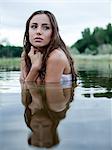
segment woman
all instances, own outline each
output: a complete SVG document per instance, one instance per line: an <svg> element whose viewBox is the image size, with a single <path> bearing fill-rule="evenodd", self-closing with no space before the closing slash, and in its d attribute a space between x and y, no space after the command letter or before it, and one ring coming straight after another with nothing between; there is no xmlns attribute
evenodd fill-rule
<svg viewBox="0 0 112 150"><path fill-rule="evenodd" d="M24 43L24 50L22 54L21 61L21 73L20 80L29 81L35 81L39 82L41 81L47 83L59 82L64 80L67 81L69 80L76 81L76 72L74 68L74 64L69 52L66 46L60 36L58 26L55 17L52 13L48 11L41 10L33 13L27 21L26 24L26 29L25 31L23 45Z"/></svg>

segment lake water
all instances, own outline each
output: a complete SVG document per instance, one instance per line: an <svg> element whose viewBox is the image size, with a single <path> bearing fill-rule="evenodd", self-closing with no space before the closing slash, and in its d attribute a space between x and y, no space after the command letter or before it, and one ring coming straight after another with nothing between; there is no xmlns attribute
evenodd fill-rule
<svg viewBox="0 0 112 150"><path fill-rule="evenodd" d="M80 67L78 82L77 86L71 84L51 85L44 85L38 86L34 83L30 83L25 85L19 83L19 76L20 72L15 71L9 72L0 72L0 148L3 150L44 150L48 148L54 150L110 150L112 145L112 93L112 71L110 67L98 67L85 68L88 66Z"/></svg>

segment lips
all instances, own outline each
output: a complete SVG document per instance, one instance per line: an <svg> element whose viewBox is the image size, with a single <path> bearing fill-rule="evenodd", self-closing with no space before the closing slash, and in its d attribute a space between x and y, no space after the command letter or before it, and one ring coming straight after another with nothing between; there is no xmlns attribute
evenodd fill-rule
<svg viewBox="0 0 112 150"><path fill-rule="evenodd" d="M35 41L39 41L39 42L43 41L43 39L39 37L34 38Z"/></svg>

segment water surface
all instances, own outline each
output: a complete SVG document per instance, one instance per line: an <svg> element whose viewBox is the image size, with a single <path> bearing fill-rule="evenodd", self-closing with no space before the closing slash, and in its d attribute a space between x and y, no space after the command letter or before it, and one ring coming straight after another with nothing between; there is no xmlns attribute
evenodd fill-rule
<svg viewBox="0 0 112 150"><path fill-rule="evenodd" d="M44 85L38 86L33 83L28 85L22 85L22 91L19 81L19 76L20 72L0 72L0 147L4 150L33 150L46 149L47 146L49 149L58 150L101 150L109 150L111 147L111 143L112 139L111 132L112 125L111 118L112 112L111 108L112 98L112 73L110 68L104 69L97 67L91 67L91 69L80 68L78 82L77 86L71 84L61 85Z"/></svg>

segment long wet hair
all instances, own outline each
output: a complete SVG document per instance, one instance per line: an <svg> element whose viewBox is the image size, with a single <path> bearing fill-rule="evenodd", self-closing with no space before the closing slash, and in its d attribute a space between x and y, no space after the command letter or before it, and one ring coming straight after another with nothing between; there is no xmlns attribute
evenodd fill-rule
<svg viewBox="0 0 112 150"><path fill-rule="evenodd" d="M29 25L31 20L35 15L42 14L46 14L49 18L51 23L52 29L52 34L50 43L45 47L46 49L43 53L42 64L41 68L40 68L38 77L43 81L44 81L46 72L46 68L47 62L49 56L52 51L58 48L61 48L64 52L66 56L67 57L70 64L72 77L72 81L76 81L76 76L77 78L76 72L74 66L74 62L65 44L61 38L59 32L59 30L57 22L55 17L51 12L45 10L41 10L34 12L29 18L26 23L26 27L24 35L23 44L23 48L25 52L25 56L26 70L27 75L30 70L31 66L31 61L28 55L29 52L31 48L31 44L29 40Z"/></svg>

